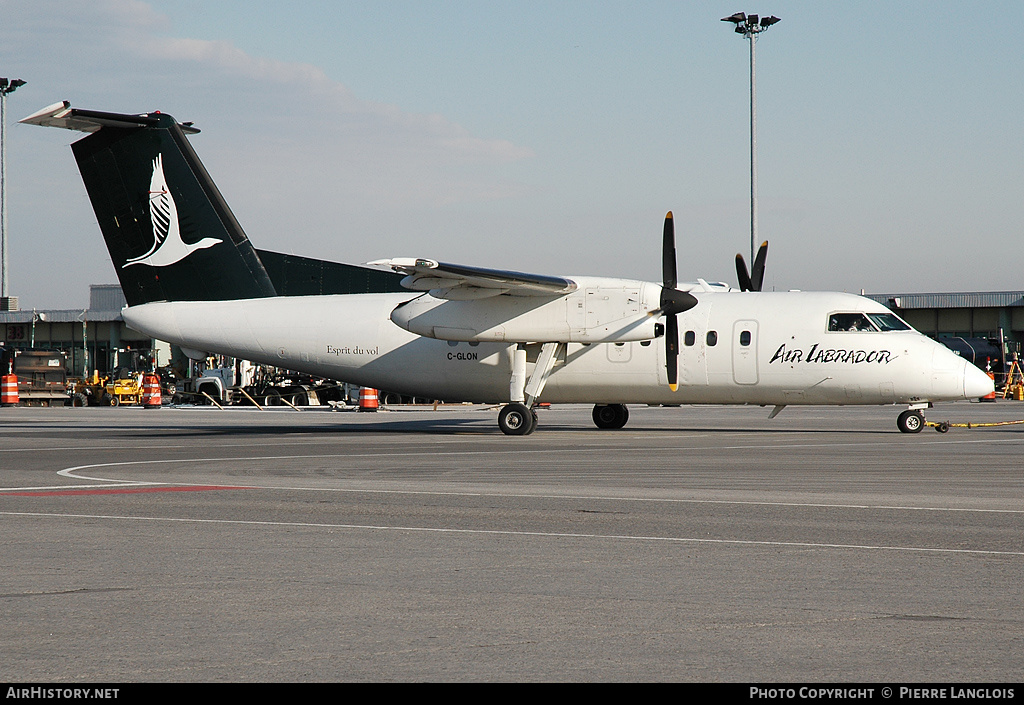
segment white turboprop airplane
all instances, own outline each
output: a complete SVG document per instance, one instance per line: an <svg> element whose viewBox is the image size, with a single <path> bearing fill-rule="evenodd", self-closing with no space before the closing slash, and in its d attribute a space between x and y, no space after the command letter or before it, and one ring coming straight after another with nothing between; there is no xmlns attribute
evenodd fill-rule
<svg viewBox="0 0 1024 705"><path fill-rule="evenodd" d="M571 276L553 277L454 265L426 259L386 259L362 267L254 250L185 136L199 131L163 113L129 115L76 109L64 102L47 107L20 122L90 132L72 147L129 306L122 313L130 327L198 354L213 352L358 384L422 397L505 403L497 422L506 435L527 435L536 428L535 402L594 403L593 420L600 429L622 428L628 420L627 404L753 404L772 407L771 418L788 405L908 405L896 421L900 432L918 432L925 425L923 411L934 402L977 398L993 392L993 383L982 370L914 330L881 304L846 293L761 292L767 243L761 248L750 272L738 255L739 291L718 283L677 284L672 213L664 221L662 282Z"/></svg>

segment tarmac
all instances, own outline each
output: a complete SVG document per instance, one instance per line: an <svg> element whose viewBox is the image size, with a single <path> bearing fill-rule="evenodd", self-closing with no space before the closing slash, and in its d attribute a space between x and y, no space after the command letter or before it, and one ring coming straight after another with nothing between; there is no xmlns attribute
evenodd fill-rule
<svg viewBox="0 0 1024 705"><path fill-rule="evenodd" d="M598 430L584 405L543 408L534 435L508 438L498 431L494 407L401 408L377 413L203 408L0 408L0 619L3 681L22 683L468 681L815 683L1011 683L1024 681L1024 604L1019 597L1024 578L1024 425L899 434L896 407L788 408L774 419L758 407L630 407L630 422L621 430ZM947 404L928 411L928 420L978 423L1024 419L1024 403Z"/></svg>

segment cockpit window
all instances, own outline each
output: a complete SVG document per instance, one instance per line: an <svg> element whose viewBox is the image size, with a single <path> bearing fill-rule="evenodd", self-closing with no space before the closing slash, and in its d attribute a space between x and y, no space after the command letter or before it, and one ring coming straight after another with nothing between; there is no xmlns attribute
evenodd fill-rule
<svg viewBox="0 0 1024 705"><path fill-rule="evenodd" d="M829 316L828 331L876 331L875 326L871 323L866 315L862 313L834 313Z"/></svg>
<svg viewBox="0 0 1024 705"><path fill-rule="evenodd" d="M898 330L911 330L910 326L905 323L895 315L890 313L869 313L868 317L878 328L882 332Z"/></svg>
<svg viewBox="0 0 1024 705"><path fill-rule="evenodd" d="M905 323L895 315L890 313L867 313L852 312L848 313L834 313L829 316L828 331L860 331L883 332L905 330L911 330L910 326Z"/></svg>

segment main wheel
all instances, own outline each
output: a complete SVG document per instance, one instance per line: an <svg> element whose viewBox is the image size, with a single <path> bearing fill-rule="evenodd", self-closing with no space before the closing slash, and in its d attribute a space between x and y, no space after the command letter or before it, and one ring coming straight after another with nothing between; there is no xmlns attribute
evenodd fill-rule
<svg viewBox="0 0 1024 705"><path fill-rule="evenodd" d="M900 414L897 420L897 426L900 431L904 433L917 433L921 431L925 425L925 419L923 413L918 410L906 410Z"/></svg>
<svg viewBox="0 0 1024 705"><path fill-rule="evenodd" d="M536 419L531 409L520 403L511 403L502 408L498 417L498 426L505 435L528 435L536 428Z"/></svg>
<svg viewBox="0 0 1024 705"><path fill-rule="evenodd" d="M593 410L592 417L595 424L598 428L605 429L616 429L624 427L628 421L629 415L627 407L621 404L611 404L609 405L596 405Z"/></svg>

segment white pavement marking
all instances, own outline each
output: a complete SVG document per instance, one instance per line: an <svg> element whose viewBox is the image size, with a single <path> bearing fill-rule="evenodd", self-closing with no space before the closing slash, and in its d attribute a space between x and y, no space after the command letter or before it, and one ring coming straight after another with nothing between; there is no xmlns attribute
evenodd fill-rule
<svg viewBox="0 0 1024 705"><path fill-rule="evenodd" d="M41 518L53 518L128 521L275 527L319 528L376 531L506 536L650 542L752 546L887 551L992 556L1024 556L1024 551L977 550L972 549L825 543L696 538L640 535L636 536L549 532L395 526L243 520L209 519L86 514L15 512L0 512L0 515Z"/></svg>
<svg viewBox="0 0 1024 705"><path fill-rule="evenodd" d="M981 513L1024 514L1024 510L972 508L828 503L679 498L654 498L646 497L528 493L511 493L411 490L262 485L231 482L232 487L281 491L300 491L323 492L481 497L596 500L642 502L767 506L830 508L847 509ZM129 461L91 464L70 467L56 472L61 476L107 484L16 488L0 488L0 493L22 491L42 491L58 489L86 489L93 487L171 486L192 485L196 483L137 481L80 475L76 472L91 469L178 463L240 462L336 458L379 457L375 454L335 454L236 457L238 458L202 458ZM459 452L436 455L463 455L468 453Z"/></svg>

